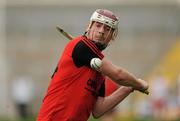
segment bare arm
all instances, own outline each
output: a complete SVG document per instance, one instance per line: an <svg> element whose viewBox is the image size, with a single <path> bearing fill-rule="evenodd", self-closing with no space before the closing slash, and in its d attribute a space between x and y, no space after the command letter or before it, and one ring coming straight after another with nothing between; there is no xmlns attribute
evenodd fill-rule
<svg viewBox="0 0 180 121"><path fill-rule="evenodd" d="M130 87L126 87L122 86L119 88L109 96L105 97L98 97L98 98L94 106L94 108L92 112L92 114L94 118L98 118L102 116L103 114L112 109L118 104L132 92L134 90Z"/></svg>
<svg viewBox="0 0 180 121"><path fill-rule="evenodd" d="M100 68L97 70L99 71L110 78L115 82L120 85L124 85L123 86L117 89L114 93L109 96L102 98L104 97L98 97L98 98L94 106L92 113L95 118L98 118L108 111L113 108L128 96L133 90L134 89L139 90L139 91L147 93L148 85L144 80L138 79L133 75L124 69L116 66L111 63L105 59L103 59Z"/></svg>
<svg viewBox="0 0 180 121"><path fill-rule="evenodd" d="M118 84L121 85L126 86L130 86L137 90L138 90L142 92L143 92L147 91L148 87L147 81L146 83L144 80L138 79L133 75L124 69L116 66L109 62L108 60L104 59L102 60L102 64L99 70L102 73L110 78Z"/></svg>

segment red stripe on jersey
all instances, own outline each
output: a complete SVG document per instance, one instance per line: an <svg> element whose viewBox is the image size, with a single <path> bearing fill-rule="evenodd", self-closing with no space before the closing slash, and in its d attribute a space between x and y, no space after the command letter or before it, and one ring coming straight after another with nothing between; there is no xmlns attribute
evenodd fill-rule
<svg viewBox="0 0 180 121"><path fill-rule="evenodd" d="M82 41L96 54L98 55L101 60L104 56L103 57L102 53L100 53L98 48L97 47L91 40L88 40L84 39L86 40L83 39Z"/></svg>

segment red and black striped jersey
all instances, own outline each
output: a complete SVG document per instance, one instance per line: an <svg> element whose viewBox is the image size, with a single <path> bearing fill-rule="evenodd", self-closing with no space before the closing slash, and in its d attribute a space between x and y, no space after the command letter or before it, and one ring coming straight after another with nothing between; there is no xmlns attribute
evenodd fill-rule
<svg viewBox="0 0 180 121"><path fill-rule="evenodd" d="M89 40L84 36L80 36L70 41L66 46L59 61L55 72L52 77L50 84L48 88L47 93L44 98L42 104L40 111L38 115L37 121L86 121L90 115L95 102L98 96L104 96L105 85L104 82L105 78L102 74L90 68L89 64L91 59L95 57L102 59L104 56L101 51L96 45L93 41Z"/></svg>

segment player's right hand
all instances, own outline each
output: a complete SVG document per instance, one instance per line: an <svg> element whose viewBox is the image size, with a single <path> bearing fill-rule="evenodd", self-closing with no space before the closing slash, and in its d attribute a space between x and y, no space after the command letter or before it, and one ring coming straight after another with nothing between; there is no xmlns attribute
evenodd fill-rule
<svg viewBox="0 0 180 121"><path fill-rule="evenodd" d="M148 83L144 80L140 79L138 79L138 81L140 85L140 87L134 90L137 90L148 95L149 93L148 89L149 87Z"/></svg>

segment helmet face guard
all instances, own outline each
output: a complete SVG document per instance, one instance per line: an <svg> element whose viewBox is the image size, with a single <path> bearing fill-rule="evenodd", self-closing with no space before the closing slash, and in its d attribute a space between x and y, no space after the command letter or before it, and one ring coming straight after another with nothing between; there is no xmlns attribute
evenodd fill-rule
<svg viewBox="0 0 180 121"><path fill-rule="evenodd" d="M118 18L111 12L107 10L105 10L99 9L95 11L92 15L90 19L90 21L94 21L102 23L107 25L113 28L114 29L118 28Z"/></svg>
<svg viewBox="0 0 180 121"><path fill-rule="evenodd" d="M113 32L112 36L112 40L114 40L116 38L118 31L118 19L111 11L102 9L97 9L92 15L90 19L90 23L88 29L88 31L91 27L93 22L98 22L106 25L112 28Z"/></svg>

